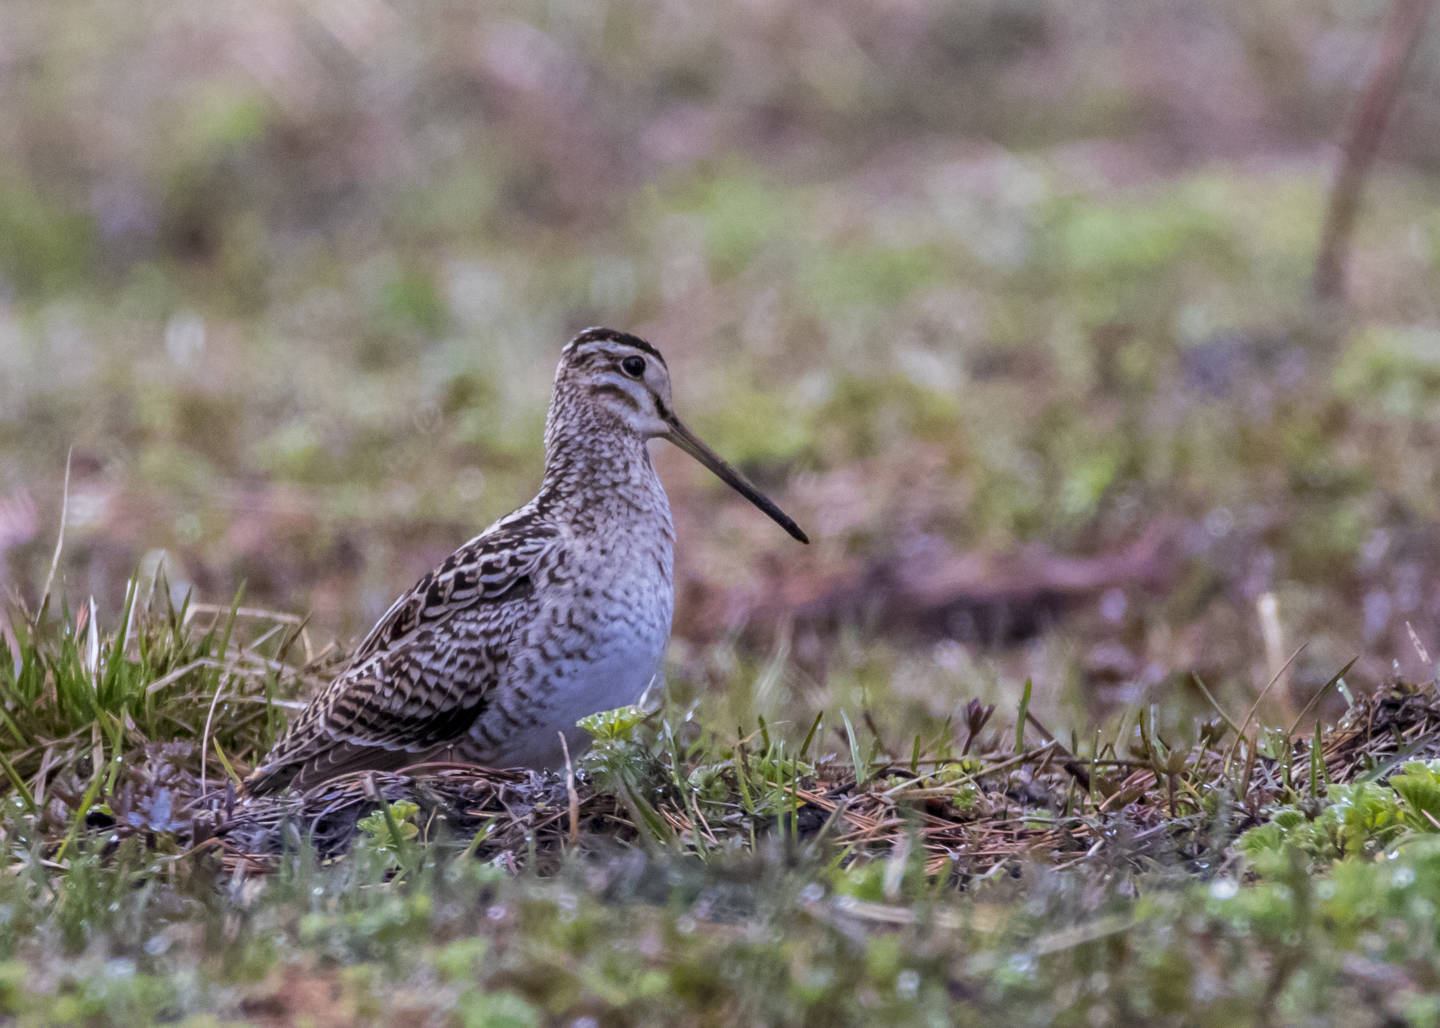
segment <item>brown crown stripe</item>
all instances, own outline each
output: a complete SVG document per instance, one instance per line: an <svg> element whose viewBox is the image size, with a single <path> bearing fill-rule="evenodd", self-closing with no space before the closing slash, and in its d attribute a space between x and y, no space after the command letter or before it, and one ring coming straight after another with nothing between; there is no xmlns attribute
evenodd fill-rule
<svg viewBox="0 0 1440 1028"><path fill-rule="evenodd" d="M655 357L663 363L665 359L654 346L637 336L616 330L602 327L592 327L579 332L564 349L572 352L588 344L600 342L614 342L632 347Z"/></svg>

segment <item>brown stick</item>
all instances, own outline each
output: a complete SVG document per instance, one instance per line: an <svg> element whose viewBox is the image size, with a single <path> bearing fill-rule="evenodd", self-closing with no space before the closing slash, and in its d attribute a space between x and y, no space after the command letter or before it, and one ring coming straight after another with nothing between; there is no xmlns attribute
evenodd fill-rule
<svg viewBox="0 0 1440 1028"><path fill-rule="evenodd" d="M1313 287L1316 298L1329 301L1343 300L1345 289L1345 265L1365 177L1371 167L1397 97L1405 70L1416 49L1435 0L1393 0L1383 23L1376 62L1348 122L1340 162L1331 195L1314 272Z"/></svg>

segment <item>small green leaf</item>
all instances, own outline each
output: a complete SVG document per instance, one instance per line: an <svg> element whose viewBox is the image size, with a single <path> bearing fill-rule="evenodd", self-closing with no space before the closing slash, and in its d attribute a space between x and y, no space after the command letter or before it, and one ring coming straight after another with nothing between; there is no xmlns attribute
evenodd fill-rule
<svg viewBox="0 0 1440 1028"><path fill-rule="evenodd" d="M597 742L620 741L631 741L636 727L646 718L646 711L640 706L630 705L589 715L579 720L577 725L591 735Z"/></svg>

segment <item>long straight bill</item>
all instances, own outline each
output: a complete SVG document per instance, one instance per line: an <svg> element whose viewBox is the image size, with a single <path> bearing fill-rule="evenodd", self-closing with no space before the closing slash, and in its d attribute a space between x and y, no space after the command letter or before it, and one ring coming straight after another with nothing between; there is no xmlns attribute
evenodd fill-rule
<svg viewBox="0 0 1440 1028"><path fill-rule="evenodd" d="M666 419L670 427L669 440L690 455L751 502L801 543L809 543L808 537L793 520L738 472L701 441L677 419L672 416Z"/></svg>

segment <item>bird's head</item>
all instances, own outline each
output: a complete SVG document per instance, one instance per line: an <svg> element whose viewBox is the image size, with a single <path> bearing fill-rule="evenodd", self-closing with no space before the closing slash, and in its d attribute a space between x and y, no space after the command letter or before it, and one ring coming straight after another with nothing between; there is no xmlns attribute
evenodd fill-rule
<svg viewBox="0 0 1440 1028"><path fill-rule="evenodd" d="M565 346L557 373L552 417L564 417L562 410L578 405L643 440L663 437L685 451L750 501L802 543L809 540L792 519L689 430L673 412L669 371L664 358L653 345L633 335L605 328L589 328L578 334Z"/></svg>

